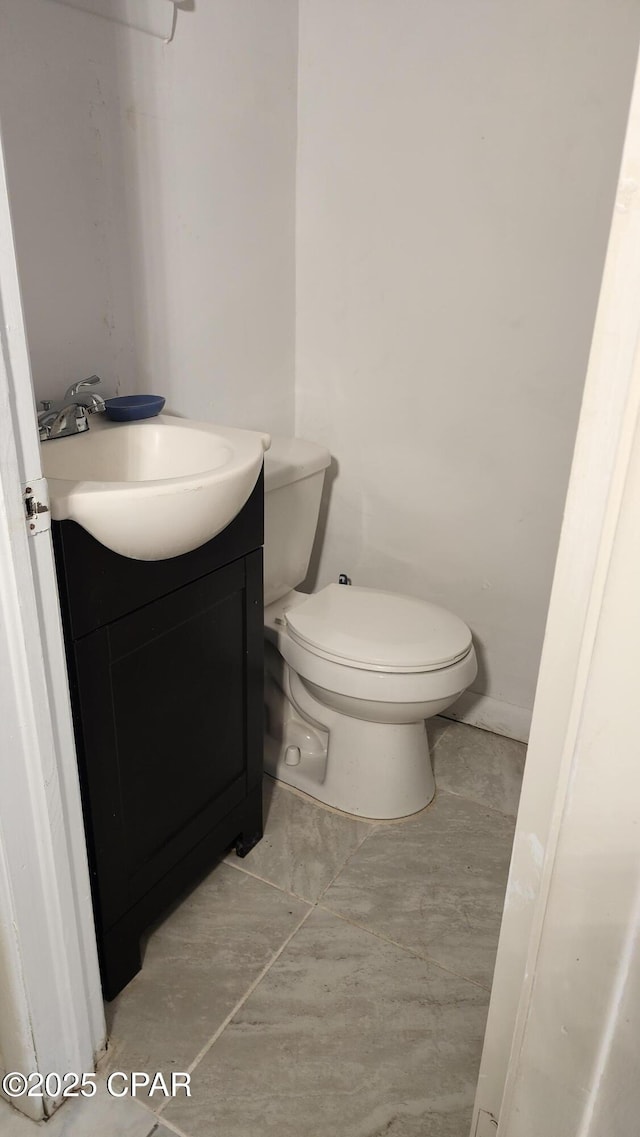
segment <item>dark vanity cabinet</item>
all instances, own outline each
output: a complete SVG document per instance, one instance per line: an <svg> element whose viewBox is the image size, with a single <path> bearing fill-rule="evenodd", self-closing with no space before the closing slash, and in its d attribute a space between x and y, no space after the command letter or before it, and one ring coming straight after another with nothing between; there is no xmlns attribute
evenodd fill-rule
<svg viewBox="0 0 640 1137"><path fill-rule="evenodd" d="M243 856L262 835L262 759L263 607L262 592L263 476L242 511L220 535L195 551L166 561L140 562L125 558L108 550L72 521L54 523L53 529L104 993L112 999L140 968L139 933L231 845Z"/></svg>

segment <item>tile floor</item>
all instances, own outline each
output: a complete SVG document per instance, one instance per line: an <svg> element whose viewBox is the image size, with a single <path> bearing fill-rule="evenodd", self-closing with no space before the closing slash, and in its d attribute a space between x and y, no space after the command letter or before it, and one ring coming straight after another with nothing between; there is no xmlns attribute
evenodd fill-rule
<svg viewBox="0 0 640 1137"><path fill-rule="evenodd" d="M169 1137L173 1134L199 1137L468 1137L525 750L523 745L461 724L435 719L429 726L438 790L434 802L417 816L397 823L367 823L330 810L267 778L265 786L265 837L243 862L232 853L148 935L142 972L107 1009L111 1043L100 1074L113 1070L190 1071L191 1099L113 1100L104 1092L71 1111L67 1105L46 1125L47 1137ZM7 1108L0 1111L1 1137L26 1137L37 1128Z"/></svg>

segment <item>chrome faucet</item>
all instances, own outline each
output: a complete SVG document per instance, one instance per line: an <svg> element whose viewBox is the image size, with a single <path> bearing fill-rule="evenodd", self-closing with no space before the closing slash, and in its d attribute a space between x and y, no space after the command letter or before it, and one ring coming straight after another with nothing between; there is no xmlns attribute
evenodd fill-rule
<svg viewBox="0 0 640 1137"><path fill-rule="evenodd" d="M65 403L74 403L79 406L83 406L87 408L90 413L100 412L105 410L105 401L101 396L85 389L91 386L95 386L101 383L101 379L95 374L90 377L72 384L65 392L64 399Z"/></svg>
<svg viewBox="0 0 640 1137"><path fill-rule="evenodd" d="M88 387L98 385L101 381L98 376L94 375L86 379L74 383L67 389L61 402L56 404L49 400L41 400L42 409L38 414L39 440L44 441L81 433L89 429L89 414L104 411L105 407L104 399L99 395L87 390Z"/></svg>

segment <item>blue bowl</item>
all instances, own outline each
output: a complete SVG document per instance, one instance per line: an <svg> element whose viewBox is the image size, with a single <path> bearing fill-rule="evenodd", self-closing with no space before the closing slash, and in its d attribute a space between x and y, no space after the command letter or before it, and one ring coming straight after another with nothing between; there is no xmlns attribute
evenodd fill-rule
<svg viewBox="0 0 640 1137"><path fill-rule="evenodd" d="M161 412L165 404L165 398L157 395L131 395L106 400L105 407L107 417L112 420L122 422L141 420L155 416Z"/></svg>

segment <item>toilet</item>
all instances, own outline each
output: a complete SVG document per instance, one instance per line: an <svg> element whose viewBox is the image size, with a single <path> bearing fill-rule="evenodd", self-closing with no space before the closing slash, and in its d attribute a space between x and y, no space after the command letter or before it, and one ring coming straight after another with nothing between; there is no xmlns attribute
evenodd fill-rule
<svg viewBox="0 0 640 1137"><path fill-rule="evenodd" d="M418 812L432 800L435 786L424 720L447 709L475 679L478 667L470 630L461 619L439 606L417 598L381 590L332 583L310 595L295 591L307 574L319 513L323 482L331 456L325 448L297 439L274 439L265 456L265 542L264 553L265 625L265 769L274 777L339 810L372 819L394 819Z"/></svg>

